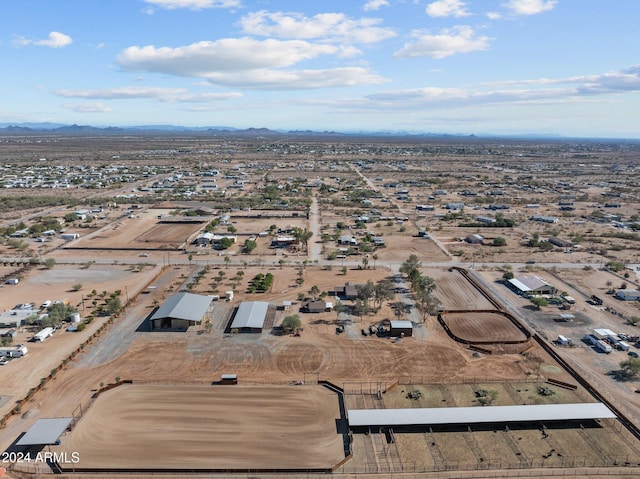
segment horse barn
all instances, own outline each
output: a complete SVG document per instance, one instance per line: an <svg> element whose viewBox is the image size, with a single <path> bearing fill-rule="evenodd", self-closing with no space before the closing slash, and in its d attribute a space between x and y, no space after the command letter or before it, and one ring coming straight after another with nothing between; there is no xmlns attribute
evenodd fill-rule
<svg viewBox="0 0 640 479"><path fill-rule="evenodd" d="M566 423L577 421L605 419L613 419L617 417L604 403L578 403L576 404L553 404L477 407L414 408L390 409L353 409L348 411L348 417L349 427L355 432L366 432L383 427L393 427L395 431L429 429L433 427L444 428L457 426L467 428L479 427L484 424L508 425L512 428L523 427L533 424L561 422Z"/></svg>
<svg viewBox="0 0 640 479"><path fill-rule="evenodd" d="M210 315L213 297L182 292L171 296L154 312L150 319L151 331L161 330L166 331L185 331L190 327L196 326L201 327L202 325Z"/></svg>
<svg viewBox="0 0 640 479"><path fill-rule="evenodd" d="M230 327L231 330L236 330L243 333L259 333L263 330L269 309L269 303L267 302L253 301L255 302L242 302L236 312Z"/></svg>
<svg viewBox="0 0 640 479"><path fill-rule="evenodd" d="M557 289L549 283L542 279L536 276L522 276L508 280L510 285L521 294L544 295L551 295L556 293Z"/></svg>

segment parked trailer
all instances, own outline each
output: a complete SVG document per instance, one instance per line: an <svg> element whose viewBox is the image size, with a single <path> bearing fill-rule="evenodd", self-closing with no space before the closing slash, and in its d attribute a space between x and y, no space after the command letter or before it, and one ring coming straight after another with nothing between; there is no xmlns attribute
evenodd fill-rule
<svg viewBox="0 0 640 479"><path fill-rule="evenodd" d="M26 346L21 344L14 346L7 346L0 348L0 357L10 357L14 358L21 357L27 354L28 350Z"/></svg>
<svg viewBox="0 0 640 479"><path fill-rule="evenodd" d="M60 235L60 238L64 240L74 240L79 238L80 236L79 234L69 233L64 233Z"/></svg>
<svg viewBox="0 0 640 479"><path fill-rule="evenodd" d="M603 353L608 354L612 352L612 347L602 341L597 341L595 348L598 351Z"/></svg>
<svg viewBox="0 0 640 479"><path fill-rule="evenodd" d="M55 330L51 327L47 327L35 334L32 339L35 342L41 342L45 340L49 337L53 335L54 331Z"/></svg>
<svg viewBox="0 0 640 479"><path fill-rule="evenodd" d="M588 344L588 345L593 346L598 342L598 339L594 336L590 334L588 334L584 336L583 341Z"/></svg>
<svg viewBox="0 0 640 479"><path fill-rule="evenodd" d="M629 351L630 347L631 346L627 343L623 341L619 341L616 348L622 351Z"/></svg>

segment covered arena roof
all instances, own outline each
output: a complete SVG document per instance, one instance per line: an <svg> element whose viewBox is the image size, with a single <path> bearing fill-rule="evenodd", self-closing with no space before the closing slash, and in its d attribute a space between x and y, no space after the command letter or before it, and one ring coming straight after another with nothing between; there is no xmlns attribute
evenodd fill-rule
<svg viewBox="0 0 640 479"><path fill-rule="evenodd" d="M353 427L372 426L446 425L451 424L522 422L556 421L588 419L615 418L615 414L605 405L601 403L580 403L578 404L558 404L474 407L388 409L375 409L367 410L359 409L349 410L348 415L349 425Z"/></svg>
<svg viewBox="0 0 640 479"><path fill-rule="evenodd" d="M264 324L269 304L268 302L260 302L256 301L254 302L244 302L240 304L234 319L231 325L231 329L240 329L244 328L261 329Z"/></svg>
<svg viewBox="0 0 640 479"><path fill-rule="evenodd" d="M74 418L48 418L46 419L39 419L24 435L16 444L18 446L51 445L56 444L60 436L67 428L73 419Z"/></svg>
<svg viewBox="0 0 640 479"><path fill-rule="evenodd" d="M196 322L201 322L203 317L207 311L213 299L211 296L198 295L184 292L170 296L154 314L151 318L152 321L157 319L170 318L179 319Z"/></svg>

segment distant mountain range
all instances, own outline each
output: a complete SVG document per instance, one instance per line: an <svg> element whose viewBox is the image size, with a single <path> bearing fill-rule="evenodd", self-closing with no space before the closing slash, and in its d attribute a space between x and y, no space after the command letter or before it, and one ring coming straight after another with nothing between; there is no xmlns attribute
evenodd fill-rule
<svg viewBox="0 0 640 479"><path fill-rule="evenodd" d="M242 129L226 126L214 126L190 127L175 125L146 125L119 127L97 127L89 125L66 124L49 122L31 123L0 123L0 135L23 134L109 135L163 134L212 135L227 135L253 137L280 137L285 136L312 137L393 137L459 139L502 138L516 138L532 140L543 139L568 139L556 134L490 135L423 133L400 131L365 131L349 132L298 130L289 131L281 130L273 130L266 128L254 128Z"/></svg>

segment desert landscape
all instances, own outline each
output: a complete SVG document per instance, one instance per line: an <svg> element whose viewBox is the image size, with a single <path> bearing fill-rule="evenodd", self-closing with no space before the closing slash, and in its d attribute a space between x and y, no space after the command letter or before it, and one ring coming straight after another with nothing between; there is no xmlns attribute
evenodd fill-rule
<svg viewBox="0 0 640 479"><path fill-rule="evenodd" d="M637 377L621 377L621 365L637 347L600 354L582 338L604 327L630 339L637 335L638 302L616 299L617 290L638 290L639 245L635 228L639 202L628 190L611 211L604 203L619 187L602 165L615 160L632 184L633 151L613 153L594 143L587 152L595 161L569 157L569 144L467 143L462 153L449 141L426 143L356 139L338 148L329 140L300 139L296 147L245 138L210 139L189 149L190 138L181 139L182 154L199 162L177 160L166 137L123 142L117 138L79 139L72 151L104 150L136 165L137 175L104 189L71 188L35 207L24 189L6 187L0 272L6 282L0 292L0 306L7 318L25 316L19 325L4 327L13 345L25 344L29 353L9 359L0 369L1 448L18 454L17 442L39 419L66 417L74 419L57 443L41 445L54 453L78 453L81 461L56 465L68 477L99 474L230 472L387 475L397 473L483 472L540 470L592 473L598 468L633 475L638 468L640 401ZM365 434L350 430L349 409L439 408L591 403L605 403L617 418L459 426L372 428ZM183 293L209 298L210 308L197 318L176 310L169 312L191 322L184 330L151 331L151 318ZM240 305L247 302L268 302L268 318L247 332L230 327ZM43 475L55 472L49 464L13 463L8 472ZM551 293L521 292L508 280L536 277ZM75 174L78 162L64 156L68 144L56 146L54 163ZM7 163L23 168L30 160L16 156L9 139L0 149ZM64 303L68 317L53 324L51 305ZM54 333L40 343L32 339L50 323ZM572 183L558 181L559 171L573 171ZM237 384L218 384L225 375L236 376ZM546 170L533 169L540 160L543 154ZM214 155L219 151L228 157L223 164Z"/></svg>

